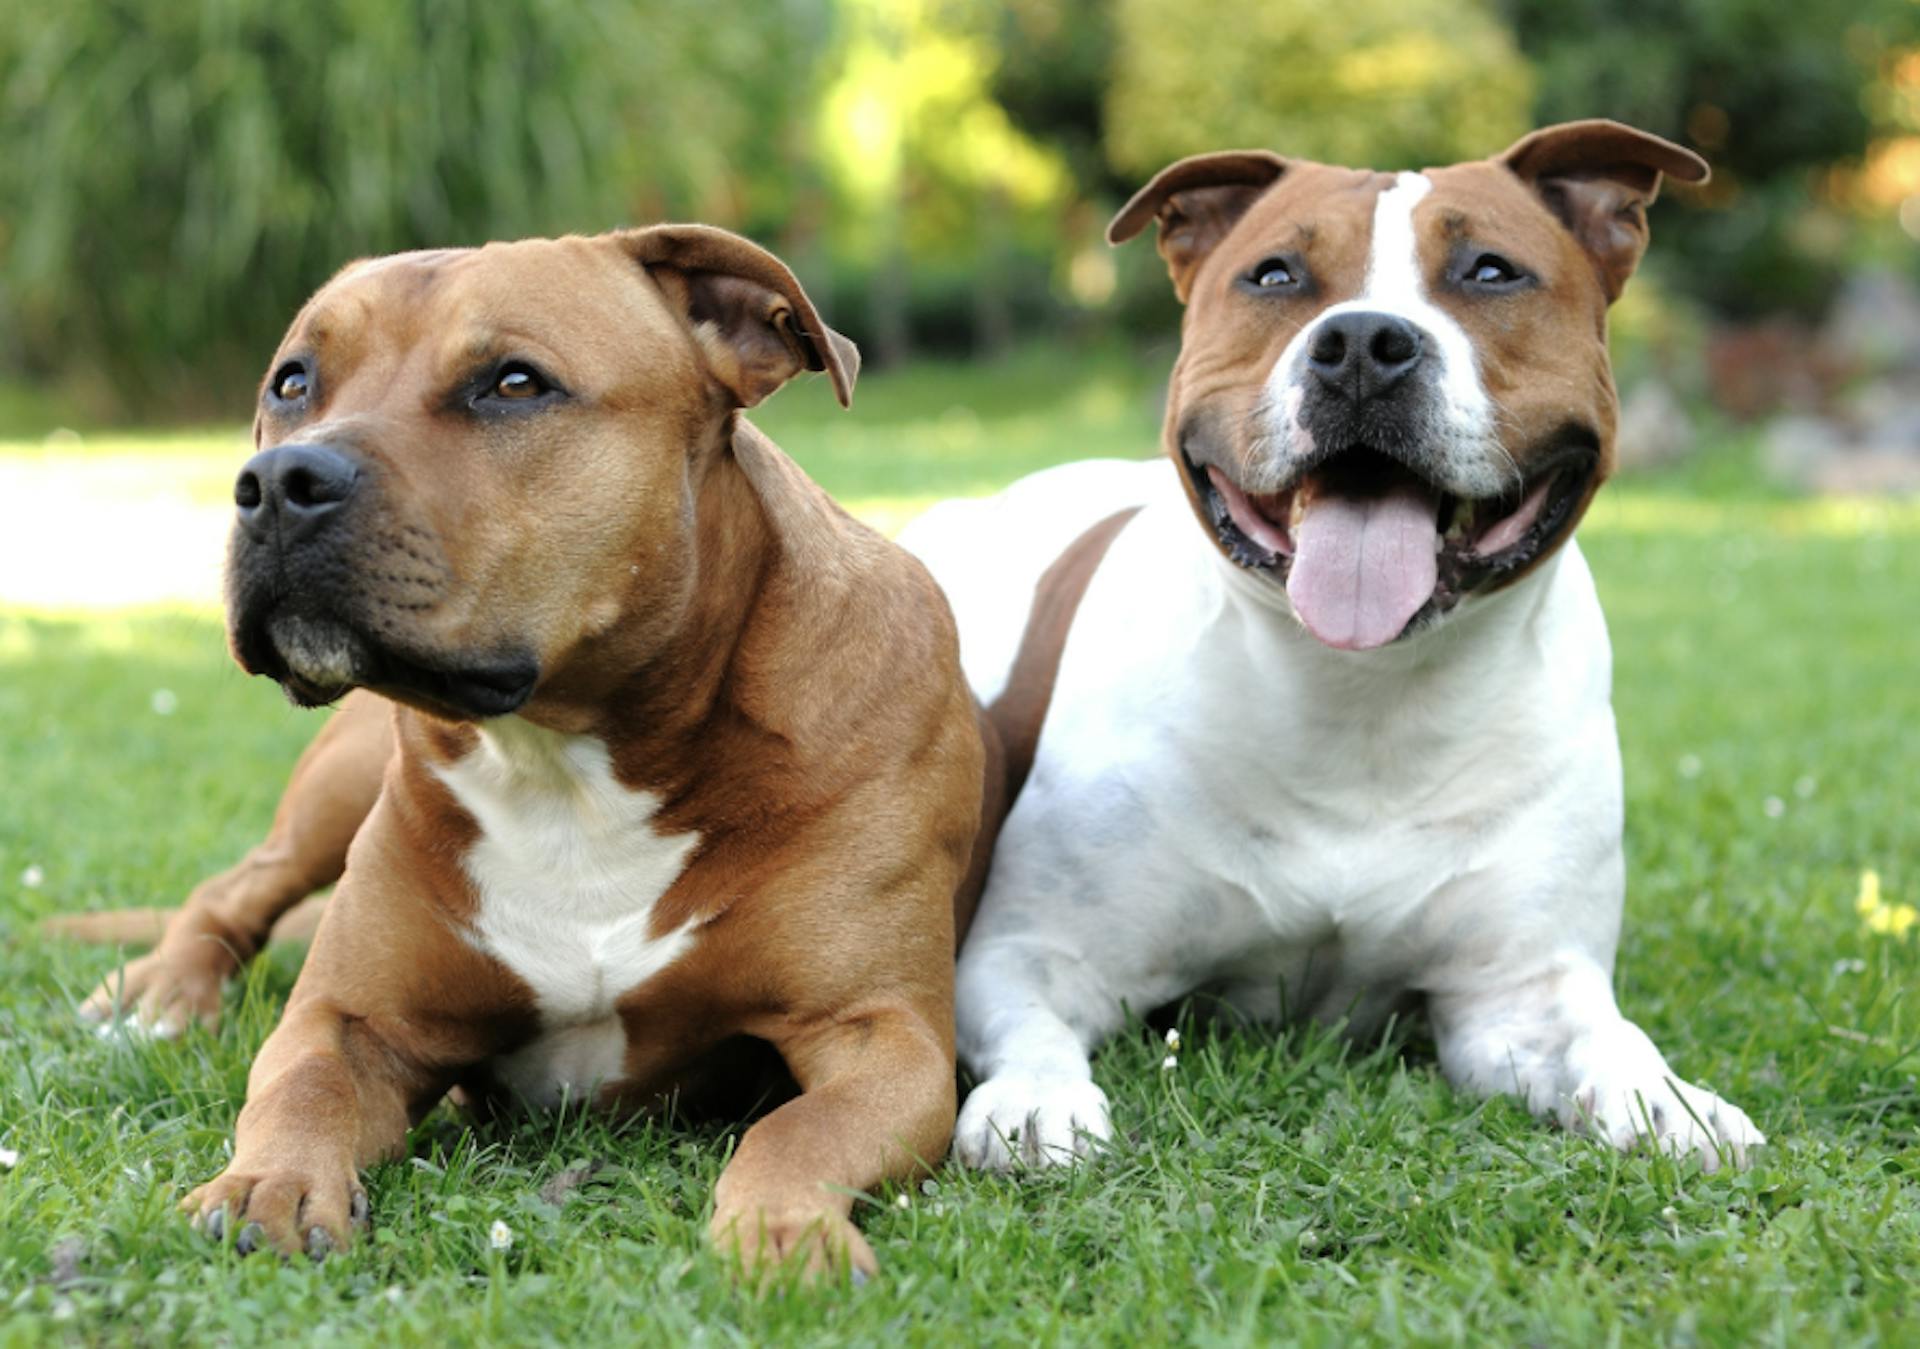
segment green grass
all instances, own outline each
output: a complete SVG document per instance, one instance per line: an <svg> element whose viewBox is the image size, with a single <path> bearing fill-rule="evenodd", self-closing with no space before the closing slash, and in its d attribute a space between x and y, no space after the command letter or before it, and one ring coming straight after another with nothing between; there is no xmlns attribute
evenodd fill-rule
<svg viewBox="0 0 1920 1349"><path fill-rule="evenodd" d="M734 1133L571 1117L476 1133L442 1112L416 1132L412 1158L373 1173L374 1238L348 1257L310 1268L208 1249L172 1210L179 1195L220 1168L250 1057L291 984L299 952L276 952L235 992L221 1033L160 1046L101 1042L72 1020L70 1006L112 962L108 952L38 941L31 924L55 910L172 900L259 835L292 757L317 724L226 662L216 617L205 613L0 613L0 1145L22 1155L0 1178L0 1343L252 1341L274 1333L440 1345L530 1341L896 1343L1912 1343L1920 1268L1920 945L1868 934L1853 907L1862 868L1878 868L1890 900L1920 901L1920 629L1920 510L1795 502L1750 486L1749 452L1731 443L1675 475L1613 484L1583 534L1616 635L1617 702L1626 754L1630 891L1620 996L1682 1072L1740 1101L1775 1141L1749 1173L1708 1177L1654 1155L1621 1157L1445 1087L1417 1024L1390 1046L1348 1048L1322 1034L1193 1029L1173 1073L1144 1030L1097 1059L1127 1142L1116 1157L1083 1172L1012 1182L944 1171L926 1187L862 1207L885 1274L875 1286L756 1299L734 1288L703 1250L703 1214ZM822 387L789 390L763 420L832 489L884 518L927 496L987 487L1047 459L1152 449L1155 369L1108 356L876 376L842 417ZM564 1196L541 1188L588 1159L610 1166ZM487 1249L494 1219L515 1229L510 1253Z"/></svg>

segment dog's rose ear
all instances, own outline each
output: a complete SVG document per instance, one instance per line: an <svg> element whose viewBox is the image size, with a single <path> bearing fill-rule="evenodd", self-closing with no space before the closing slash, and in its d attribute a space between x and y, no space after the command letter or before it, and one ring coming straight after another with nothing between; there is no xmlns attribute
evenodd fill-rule
<svg viewBox="0 0 1920 1349"><path fill-rule="evenodd" d="M849 406L860 359L854 343L825 325L793 273L773 254L741 236L710 226L675 224L625 231L620 241L685 314L716 378L747 408L756 405L802 370L826 371L840 405Z"/></svg>
<svg viewBox="0 0 1920 1349"><path fill-rule="evenodd" d="M1655 201L1664 173L1687 183L1703 183L1710 175L1708 164L1693 152L1661 138L1609 120L1597 119L1562 124L1535 131L1513 145L1496 160L1527 183L1570 231L1592 259L1609 303L1618 298L1648 244L1647 207Z"/></svg>
<svg viewBox="0 0 1920 1349"><path fill-rule="evenodd" d="M1286 160L1266 150L1220 151L1182 159L1160 171L1116 215L1106 231L1109 243L1117 245L1135 237L1151 219L1158 222L1157 249L1165 260L1178 297L1185 304L1197 269L1248 209L1286 170Z"/></svg>

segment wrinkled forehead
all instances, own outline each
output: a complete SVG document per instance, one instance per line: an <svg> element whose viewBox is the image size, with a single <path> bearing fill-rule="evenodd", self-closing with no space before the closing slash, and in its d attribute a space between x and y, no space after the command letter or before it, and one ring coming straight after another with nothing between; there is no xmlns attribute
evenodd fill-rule
<svg viewBox="0 0 1920 1349"><path fill-rule="evenodd" d="M1415 248L1425 260L1454 242L1475 242L1535 254L1535 265L1542 265L1571 241L1538 199L1511 171L1491 162L1473 162L1415 172L1390 173L1297 162L1246 212L1219 251L1224 266L1239 269L1270 253L1296 252L1311 259L1316 280L1339 291L1362 284L1376 248Z"/></svg>
<svg viewBox="0 0 1920 1349"><path fill-rule="evenodd" d="M1364 268L1380 196L1396 181L1391 174L1294 161L1278 181L1247 210L1219 250L1236 270L1270 252L1294 252L1313 255L1322 270L1345 263Z"/></svg>
<svg viewBox="0 0 1920 1349"><path fill-rule="evenodd" d="M1395 185L1395 174L1295 161L1246 214L1241 223L1267 235L1291 231L1313 235L1334 231L1345 233L1369 228L1380 194Z"/></svg>
<svg viewBox="0 0 1920 1349"><path fill-rule="evenodd" d="M670 321L651 286L640 284L641 267L604 240L572 238L492 244L479 248L401 253L352 264L324 286L297 318L282 349L309 349L323 361L334 355L370 355L381 349L427 349L451 355L484 355L505 343L541 347L551 354L599 331L632 335L649 323L665 325Z"/></svg>
<svg viewBox="0 0 1920 1349"><path fill-rule="evenodd" d="M1433 186L1416 210L1415 221L1425 221L1433 234L1499 245L1515 252L1533 252L1535 265L1545 266L1553 252L1576 251L1571 234L1553 217L1537 194L1503 165L1482 161L1426 170L1422 176Z"/></svg>

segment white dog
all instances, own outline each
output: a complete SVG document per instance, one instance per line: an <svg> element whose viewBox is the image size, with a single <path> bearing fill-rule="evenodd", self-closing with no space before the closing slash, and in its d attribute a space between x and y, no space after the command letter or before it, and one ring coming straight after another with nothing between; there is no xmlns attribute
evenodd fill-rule
<svg viewBox="0 0 1920 1349"><path fill-rule="evenodd" d="M1091 1079L1089 1053L1136 1014L1201 989L1266 1022L1309 1016L1369 1035L1393 1009L1423 999L1448 1080L1474 1093L1515 1092L1535 1112L1628 1146L1643 1134L1712 1168L1765 1141L1741 1109L1677 1078L1647 1035L1618 1011L1610 982L1623 903L1622 794L1606 628L1572 530L1611 468L1617 405L1606 354L1606 312L1637 263L1661 173L1702 181L1707 166L1684 149L1613 123L1585 122L1535 132L1496 159L1396 177L1239 151L1187 159L1163 171L1116 217L1109 238L1123 242L1157 217L1160 249L1187 310L1159 462L1088 462L1035 475L987 502L947 503L914 524L903 541L929 563L955 605L968 677L1007 742L1014 799L958 973L959 1051L979 1082L963 1107L954 1153L976 1168L1072 1160L1111 1136L1108 1100Z"/></svg>

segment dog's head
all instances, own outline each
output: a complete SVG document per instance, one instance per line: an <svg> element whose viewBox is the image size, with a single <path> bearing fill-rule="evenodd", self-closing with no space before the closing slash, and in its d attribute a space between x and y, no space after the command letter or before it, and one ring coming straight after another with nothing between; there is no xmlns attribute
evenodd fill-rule
<svg viewBox="0 0 1920 1349"><path fill-rule="evenodd" d="M1187 311L1169 399L1166 435L1200 519L1232 563L1284 585L1295 615L1325 644L1345 649L1375 648L1426 628L1472 597L1513 584L1564 543L1612 466L1617 404L1606 349L1606 316L1647 246L1646 210L1666 173L1691 183L1705 180L1708 166L1688 150L1613 122L1587 120L1534 132L1494 159L1399 175L1291 161L1261 150L1200 155L1165 168L1123 208L1108 230L1116 244L1158 221L1158 246Z"/></svg>
<svg viewBox="0 0 1920 1349"><path fill-rule="evenodd" d="M319 291L295 319L262 383L253 457L239 474L228 570L228 619L233 652L247 670L275 678L298 704L323 704L360 685L449 717L472 718L510 713L586 646L618 637L625 650L665 639L689 608L698 577L694 541L702 483L729 448L735 416L802 370L824 370L845 405L859 361L852 345L825 327L789 269L750 241L707 226L662 226L602 235L400 255L352 264Z"/></svg>

